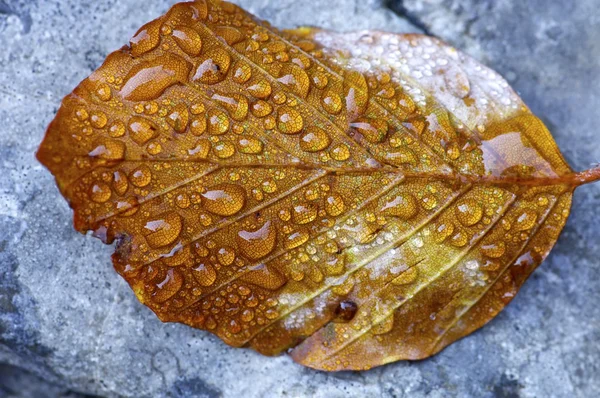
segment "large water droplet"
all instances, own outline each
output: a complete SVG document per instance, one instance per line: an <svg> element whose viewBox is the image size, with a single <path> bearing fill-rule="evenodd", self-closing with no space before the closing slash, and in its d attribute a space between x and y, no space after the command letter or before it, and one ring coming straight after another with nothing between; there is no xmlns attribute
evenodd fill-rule
<svg viewBox="0 0 600 398"><path fill-rule="evenodd" d="M147 119L137 116L133 116L129 121L128 127L130 136L137 144L142 145L146 143L151 139L155 137L158 133L158 129L154 123Z"/></svg>
<svg viewBox="0 0 600 398"><path fill-rule="evenodd" d="M202 46L202 41L200 36L198 32L191 28L184 26L176 26L172 33L173 38L178 46L186 53L192 56L196 56L200 54Z"/></svg>
<svg viewBox="0 0 600 398"><path fill-rule="evenodd" d="M189 120L189 113L187 107L182 102L174 107L172 111L166 118L167 123L173 128L176 132L181 133L185 131L187 127Z"/></svg>
<svg viewBox="0 0 600 398"><path fill-rule="evenodd" d="M125 99L131 101L146 101L158 98L167 88L175 84L186 81L191 67L184 59L172 54L165 54L150 61L144 62L133 67L125 79L125 83L120 91L120 95Z"/></svg>
<svg viewBox="0 0 600 398"><path fill-rule="evenodd" d="M340 194L334 193L330 194L325 200L325 207L326 211L329 215L333 217L338 216L343 213L345 209L345 205L343 199Z"/></svg>
<svg viewBox="0 0 600 398"><path fill-rule="evenodd" d="M458 219L462 224L466 226L470 226L474 225L480 221L483 215L483 209L481 205L476 201L472 199L464 199L457 205L455 209L456 215Z"/></svg>
<svg viewBox="0 0 600 398"><path fill-rule="evenodd" d="M228 184L221 184L211 188L206 192L202 194L202 202L205 209L215 214L223 216L230 216L239 212L244 206L246 199L246 193L244 189L238 185Z"/></svg>
<svg viewBox="0 0 600 398"><path fill-rule="evenodd" d="M255 285L270 290L276 290L283 286L287 281L285 277L275 269L264 264L260 264L250 269L252 270L245 274L240 279L245 282L254 284Z"/></svg>
<svg viewBox="0 0 600 398"><path fill-rule="evenodd" d="M153 301L158 303L162 303L166 301L175 295L180 290L183 283L183 276L176 269L170 268L166 273L165 278L161 282L156 285L157 290L153 293L152 297Z"/></svg>
<svg viewBox="0 0 600 398"><path fill-rule="evenodd" d="M389 215L398 217L407 220L413 217L418 213L418 209L417 202L415 198L412 194L408 193L400 193L393 199L388 202L383 206L381 210L385 215Z"/></svg>
<svg viewBox="0 0 600 398"><path fill-rule="evenodd" d="M326 132L320 128L315 126L308 126L300 138L300 146L303 151L310 152L317 152L325 149L329 146L331 142L330 138Z"/></svg>
<svg viewBox="0 0 600 398"><path fill-rule="evenodd" d="M183 224L182 217L177 213L172 211L167 213L166 213L159 216L155 219L147 222L144 226L144 231L146 239L149 245L154 248L162 247L173 243L179 236L181 232Z"/></svg>
<svg viewBox="0 0 600 398"><path fill-rule="evenodd" d="M207 287L213 285L217 277L217 273L212 265L208 263L201 263L196 266L193 270L194 277L200 285Z"/></svg>
<svg viewBox="0 0 600 398"><path fill-rule="evenodd" d="M215 84L222 81L226 78L230 65L231 59L229 54L224 49L216 48L206 52L201 58L200 62L192 79L205 84Z"/></svg>
<svg viewBox="0 0 600 398"><path fill-rule="evenodd" d="M303 203L294 206L292 215L293 221L297 224L306 224L311 222L315 220L318 212L317 206L311 203Z"/></svg>
<svg viewBox="0 0 600 398"><path fill-rule="evenodd" d="M255 231L242 231L238 232L237 240L238 246L244 255L252 260L256 260L265 257L273 251L275 247L277 234L275 228L269 220L262 227Z"/></svg>
<svg viewBox="0 0 600 398"><path fill-rule="evenodd" d="M110 188L106 183L102 182L94 183L90 189L90 196L93 201L99 203L103 203L109 200L111 196L112 192Z"/></svg>
<svg viewBox="0 0 600 398"><path fill-rule="evenodd" d="M304 122L302 117L300 113L294 109L288 106L281 106L278 111L277 126L280 132L287 134L296 134L300 132L304 126Z"/></svg>

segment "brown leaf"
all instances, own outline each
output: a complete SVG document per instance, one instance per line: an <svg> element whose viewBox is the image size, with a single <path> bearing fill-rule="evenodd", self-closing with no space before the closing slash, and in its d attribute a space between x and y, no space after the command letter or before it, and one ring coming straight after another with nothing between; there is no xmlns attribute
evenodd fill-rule
<svg viewBox="0 0 600 398"><path fill-rule="evenodd" d="M37 154L40 161L50 169L75 212L75 227L82 232L91 231L106 242L118 241L113 259L116 270L129 282L138 298L164 321L180 322L212 332L232 346L247 346L271 356L294 346L292 357L304 365L324 370L366 369L396 360L426 358L488 322L512 299L521 285L552 249L569 213L572 191L578 185L600 178L598 170L574 174L565 162L546 127L528 109L500 76L436 39L425 36L367 32L341 34L313 29L280 32L227 2L203 0L175 5L166 15L142 27L128 46L110 55L103 65L66 97Z"/></svg>

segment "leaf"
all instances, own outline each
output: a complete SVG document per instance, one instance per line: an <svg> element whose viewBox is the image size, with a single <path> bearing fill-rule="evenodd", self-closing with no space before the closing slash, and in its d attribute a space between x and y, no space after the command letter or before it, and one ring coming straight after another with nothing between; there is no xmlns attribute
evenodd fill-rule
<svg viewBox="0 0 600 398"><path fill-rule="evenodd" d="M127 46L109 56L103 65L66 97L37 154L55 176L60 190L74 210L76 230L90 231L107 243L117 242L113 260L116 270L128 281L138 298L164 320L211 331L232 346L247 346L271 356L294 347L290 355L301 364L323 370L366 369L396 360L426 358L485 324L501 311L552 248L568 216L574 187L600 178L598 169L576 174L571 171L543 123L531 113L500 76L433 37L375 32L337 33L307 28L280 32L229 3L208 0L177 4L164 16L143 26Z"/></svg>

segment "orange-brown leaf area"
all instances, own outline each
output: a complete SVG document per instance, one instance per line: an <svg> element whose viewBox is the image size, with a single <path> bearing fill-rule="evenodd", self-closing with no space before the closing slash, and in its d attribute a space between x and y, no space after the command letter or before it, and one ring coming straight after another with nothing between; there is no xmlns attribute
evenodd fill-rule
<svg viewBox="0 0 600 398"><path fill-rule="evenodd" d="M366 369L393 361L426 358L487 323L509 303L528 276L550 252L567 218L576 179L541 120L535 118L501 77L438 40L424 36L366 32L341 34L314 29L280 31L229 3L209 0L176 4L166 15L143 26L125 47L109 55L104 64L66 97L37 154L55 176L58 186L74 210L76 230L91 231L106 242L117 242L113 263L141 301L163 321L179 322L212 332L231 346L247 346L271 356L289 349L298 363L324 370Z"/></svg>

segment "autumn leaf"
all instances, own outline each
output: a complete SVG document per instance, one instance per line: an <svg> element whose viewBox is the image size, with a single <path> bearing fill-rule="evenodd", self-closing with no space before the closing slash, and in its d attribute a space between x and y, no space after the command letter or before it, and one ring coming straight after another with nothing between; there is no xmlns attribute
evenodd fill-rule
<svg viewBox="0 0 600 398"><path fill-rule="evenodd" d="M128 45L110 55L102 66L65 98L39 149L38 159L49 168L74 211L75 227L116 245L113 264L139 297L162 321L179 322L210 331L232 346L247 346L269 356L291 349L293 359L304 365L325 370L366 369L397 360L426 358L487 323L509 303L528 276L551 251L568 216L574 188L600 178L598 169L574 174L563 158L549 132L498 74L432 37L375 32L337 33L314 29L279 31L230 3L208 0L176 4L166 15L141 27Z"/></svg>

